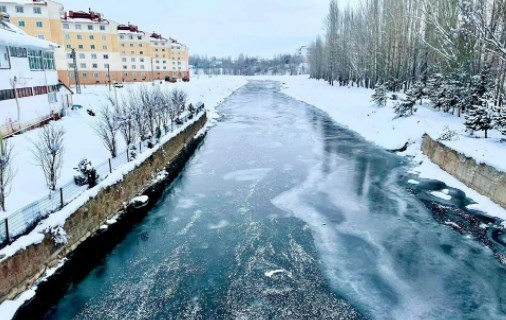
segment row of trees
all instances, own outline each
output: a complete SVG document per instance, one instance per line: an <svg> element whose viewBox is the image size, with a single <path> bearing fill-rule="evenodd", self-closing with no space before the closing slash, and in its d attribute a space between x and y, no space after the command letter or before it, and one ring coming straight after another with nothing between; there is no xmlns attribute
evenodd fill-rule
<svg viewBox="0 0 506 320"><path fill-rule="evenodd" d="M127 146L127 155L129 159L135 158L136 150L134 146L138 141L147 142L148 147L153 147L159 140L163 133L171 132L184 111L188 111L191 116L196 110L191 103L187 106L188 97L184 91L177 89L170 91L165 91L158 87L149 88L145 86L133 92L119 102L111 96L107 96L107 103L100 108L94 128L97 135L110 153L112 158L116 158L118 151L118 137L121 136ZM42 127L38 137L32 144L32 152L36 165L40 167L44 175L46 184L50 191L55 191L61 173L65 151L64 143L65 131L64 127L52 122ZM8 140L0 139L0 209L6 211L6 198L10 192L12 182L16 173L13 167L13 146ZM75 181L80 184L86 184L91 188L96 184L98 176L90 161L84 159L75 167L79 175Z"/></svg>
<svg viewBox="0 0 506 320"><path fill-rule="evenodd" d="M269 59L264 59L256 57L250 57L242 54L235 58L228 57L226 58L220 58L195 55L190 57L190 63L196 71L209 75L265 75L269 74L276 75L296 75L308 72L305 68L305 58L299 54L291 55L289 54L277 55Z"/></svg>
<svg viewBox="0 0 506 320"><path fill-rule="evenodd" d="M325 24L325 39L318 37L310 47L309 61L311 78L324 79L331 84L376 88L374 98L380 105L386 101L382 97L386 92L403 90L407 97L395 105L395 111L401 116L412 115L416 110L416 102L424 98L430 99L434 108L460 116L465 113L467 127L471 130L487 131L494 126L503 131L504 115L504 85L506 74L506 0L365 0L357 7L340 9L336 0L331 0Z"/></svg>

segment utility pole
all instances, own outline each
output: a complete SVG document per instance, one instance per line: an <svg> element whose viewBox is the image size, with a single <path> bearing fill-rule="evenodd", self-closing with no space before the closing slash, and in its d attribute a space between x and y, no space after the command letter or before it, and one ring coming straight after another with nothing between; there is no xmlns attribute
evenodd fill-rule
<svg viewBox="0 0 506 320"><path fill-rule="evenodd" d="M77 63L77 58L75 48L72 48L72 54L74 69L74 76L76 88L76 92L77 94L81 94L81 88L80 83L78 70Z"/></svg>
<svg viewBox="0 0 506 320"><path fill-rule="evenodd" d="M20 109L18 97L17 91L16 87L18 79L15 75L10 81L11 85L13 89L17 108L17 117L18 125L21 126Z"/></svg>
<svg viewBox="0 0 506 320"><path fill-rule="evenodd" d="M110 66L108 62L107 66L108 78L109 87L109 91L111 91L111 79L110 70Z"/></svg>

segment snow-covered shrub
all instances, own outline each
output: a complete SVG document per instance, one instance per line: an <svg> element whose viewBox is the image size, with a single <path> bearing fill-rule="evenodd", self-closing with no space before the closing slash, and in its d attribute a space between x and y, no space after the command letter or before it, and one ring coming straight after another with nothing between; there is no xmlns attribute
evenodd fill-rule
<svg viewBox="0 0 506 320"><path fill-rule="evenodd" d="M379 106L383 106L386 104L387 98L387 90L384 84L377 84L375 88L375 91L371 98L373 102L374 102Z"/></svg>
<svg viewBox="0 0 506 320"><path fill-rule="evenodd" d="M90 189L96 186L98 182L99 176L96 170L92 165L91 162L86 159L84 159L79 162L78 166L74 169L78 174L74 176L74 181L76 185L81 186L87 185Z"/></svg>
<svg viewBox="0 0 506 320"><path fill-rule="evenodd" d="M454 140L457 136L458 138L458 134L456 131L452 130L451 130L449 126L446 126L443 131L442 133L437 140L440 141L449 141Z"/></svg>
<svg viewBox="0 0 506 320"><path fill-rule="evenodd" d="M494 114L493 119L494 123L494 127L504 135L506 136L506 107L503 106L503 107L497 110Z"/></svg>
<svg viewBox="0 0 506 320"><path fill-rule="evenodd" d="M68 241L68 235L64 229L60 226L52 226L54 227L50 227L47 231L51 236L51 238L55 244L56 245L63 245L67 243Z"/></svg>

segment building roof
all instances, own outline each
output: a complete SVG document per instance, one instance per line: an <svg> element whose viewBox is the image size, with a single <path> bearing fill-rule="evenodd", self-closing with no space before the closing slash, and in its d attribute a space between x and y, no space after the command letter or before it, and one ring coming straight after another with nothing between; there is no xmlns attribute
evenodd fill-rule
<svg viewBox="0 0 506 320"><path fill-rule="evenodd" d="M0 21L0 45L9 46L15 46L27 48L40 49L53 49L58 47L58 45L51 42L27 35L26 33L4 20Z"/></svg>

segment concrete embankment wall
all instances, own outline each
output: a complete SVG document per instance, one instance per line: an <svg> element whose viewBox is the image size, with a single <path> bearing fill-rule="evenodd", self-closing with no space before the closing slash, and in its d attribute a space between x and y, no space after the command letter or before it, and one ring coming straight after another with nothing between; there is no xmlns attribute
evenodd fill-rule
<svg viewBox="0 0 506 320"><path fill-rule="evenodd" d="M121 181L100 191L97 196L91 199L67 219L63 227L68 236L68 241L64 244L56 244L49 233L41 243L34 244L6 259L0 262L0 302L14 297L31 285L49 268L54 266L64 257L70 254L83 242L97 233L106 221L124 209L124 204L134 197L146 191L158 171L169 168L176 163L180 164L182 159L187 160L189 152L185 146L192 141L197 132L203 128L207 119L205 113L201 118L192 124L183 131L162 146L140 165L125 176ZM162 186L165 181L158 183Z"/></svg>
<svg viewBox="0 0 506 320"><path fill-rule="evenodd" d="M426 134L423 139L422 152L429 157L431 161L469 187L486 196L504 208L506 208L506 173L484 164L478 164L475 160L460 153L434 140Z"/></svg>

